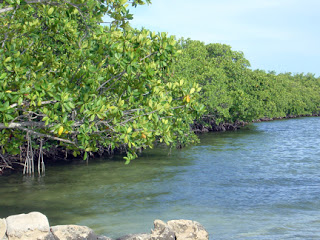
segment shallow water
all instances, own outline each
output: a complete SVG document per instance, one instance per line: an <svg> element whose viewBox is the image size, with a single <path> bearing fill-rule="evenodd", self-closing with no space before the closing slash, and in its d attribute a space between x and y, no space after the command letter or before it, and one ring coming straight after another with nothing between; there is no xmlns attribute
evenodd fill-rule
<svg viewBox="0 0 320 240"><path fill-rule="evenodd" d="M0 178L0 217L31 211L39 211L47 215L51 225L64 224L75 224L86 225L92 228L98 233L113 237L138 232L149 232L154 219L168 220L173 219L190 219L198 221L203 224L210 234L210 239L320 239L320 118L300 118L288 120L258 123L236 132L214 133L203 134L199 145L169 152L167 148L159 148L143 152L142 156L126 166L121 158L105 159L90 162L88 166L83 162L71 165L48 166L46 176L41 178L16 175Z"/></svg>

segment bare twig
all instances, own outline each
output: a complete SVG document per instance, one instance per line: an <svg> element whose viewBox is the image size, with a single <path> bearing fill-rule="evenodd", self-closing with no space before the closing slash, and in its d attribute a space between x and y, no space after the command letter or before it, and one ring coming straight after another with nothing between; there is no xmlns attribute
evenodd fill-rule
<svg viewBox="0 0 320 240"><path fill-rule="evenodd" d="M6 165L6 167L10 167L8 163L2 154L0 152L0 156L3 161Z"/></svg>
<svg viewBox="0 0 320 240"><path fill-rule="evenodd" d="M113 80L117 78L117 79L121 78L122 75L126 73L126 70L123 70L122 72L117 75L114 76L99 86L97 90L98 91L102 88L108 83Z"/></svg>
<svg viewBox="0 0 320 240"><path fill-rule="evenodd" d="M153 55L158 53L158 51L151 53L148 55L140 59L140 61L143 61L148 58L152 56Z"/></svg>

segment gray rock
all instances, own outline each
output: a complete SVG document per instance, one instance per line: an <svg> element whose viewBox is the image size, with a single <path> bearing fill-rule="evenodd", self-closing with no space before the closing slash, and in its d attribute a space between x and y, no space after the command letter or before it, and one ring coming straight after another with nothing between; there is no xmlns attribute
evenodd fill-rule
<svg viewBox="0 0 320 240"><path fill-rule="evenodd" d="M150 240L151 238L150 239L151 235L149 234L129 234L131 235L126 235L122 237L115 239L118 240Z"/></svg>
<svg viewBox="0 0 320 240"><path fill-rule="evenodd" d="M97 240L112 240L114 239L101 235L99 236L98 236Z"/></svg>
<svg viewBox="0 0 320 240"><path fill-rule="evenodd" d="M0 219L0 240L1 240L5 239L6 235L7 225L5 219Z"/></svg>
<svg viewBox="0 0 320 240"><path fill-rule="evenodd" d="M55 238L55 240L113 240L104 236L97 236L93 231L93 230L88 227L84 226L72 225L57 225L59 226L55 226L51 227L51 231Z"/></svg>
<svg viewBox="0 0 320 240"><path fill-rule="evenodd" d="M201 224L195 221L187 220L173 220L167 222L168 227L175 233L176 239L177 240L208 240L209 238L208 232L205 229Z"/></svg>
<svg viewBox="0 0 320 240"><path fill-rule="evenodd" d="M19 239L28 240L49 240L53 239L51 234L48 220L46 216L38 212L32 212L28 214L22 214L10 216L6 218L7 228L7 235L10 240L21 240Z"/></svg>
<svg viewBox="0 0 320 240"><path fill-rule="evenodd" d="M151 236L150 240L174 240L176 239L175 234L168 226L166 223L160 220L155 220L154 223L154 230L152 230L151 235Z"/></svg>

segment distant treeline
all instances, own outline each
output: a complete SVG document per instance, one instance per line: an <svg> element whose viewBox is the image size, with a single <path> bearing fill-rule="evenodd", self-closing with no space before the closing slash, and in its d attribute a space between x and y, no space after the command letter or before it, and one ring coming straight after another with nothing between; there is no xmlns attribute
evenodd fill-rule
<svg viewBox="0 0 320 240"><path fill-rule="evenodd" d="M319 114L320 108L320 78L311 73L305 74L298 74L284 73L266 72L262 70L253 70L249 68L250 64L242 52L232 51L230 46L223 44L206 44L199 41L187 40L181 39L179 45L183 53L175 64L174 69L175 75L187 79L191 85L197 83L202 87L200 94L199 101L204 105L205 113L201 118L196 121L198 123L218 125L224 123L249 122L255 120L266 118L277 118L306 115Z"/></svg>

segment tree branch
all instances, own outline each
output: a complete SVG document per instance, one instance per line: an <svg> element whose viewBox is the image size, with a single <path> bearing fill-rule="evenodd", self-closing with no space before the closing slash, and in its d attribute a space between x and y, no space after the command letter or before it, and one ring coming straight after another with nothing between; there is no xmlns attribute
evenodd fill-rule
<svg viewBox="0 0 320 240"><path fill-rule="evenodd" d="M21 123L10 123L6 125L2 123L0 123L0 129L11 129L25 127L42 127L42 129L45 125L45 123L43 122L23 122Z"/></svg>
<svg viewBox="0 0 320 240"><path fill-rule="evenodd" d="M59 102L56 100L51 100L49 101L42 101L41 104L42 105L50 104ZM21 104L25 106L29 106L31 104L27 102L22 102ZM19 105L16 103L15 103L13 104L8 107L13 108Z"/></svg>
<svg viewBox="0 0 320 240"><path fill-rule="evenodd" d="M33 135L40 137L48 138L54 140L63 142L75 145L76 147L76 143L69 140L64 139L56 137L46 134L39 133L35 131L22 127L15 127L26 132Z"/></svg>
<svg viewBox="0 0 320 240"><path fill-rule="evenodd" d="M6 8L0 9L0 14L6 12L11 11L15 8L13 7L10 7Z"/></svg>

